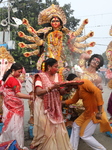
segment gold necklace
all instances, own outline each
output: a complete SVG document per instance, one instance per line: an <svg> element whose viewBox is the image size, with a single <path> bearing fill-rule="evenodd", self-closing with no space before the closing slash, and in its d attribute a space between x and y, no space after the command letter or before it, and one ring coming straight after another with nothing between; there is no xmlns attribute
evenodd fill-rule
<svg viewBox="0 0 112 150"><path fill-rule="evenodd" d="M49 57L52 57L58 60L59 60L61 53L62 48L63 34L61 31L56 31L58 30L54 31L50 33L49 32L47 39L48 37L48 45ZM55 48L53 50L53 46L51 49L51 45L50 47L51 43Z"/></svg>
<svg viewBox="0 0 112 150"><path fill-rule="evenodd" d="M84 74L85 75L81 75L85 78L90 80L94 80L93 81L98 78L98 75L95 73L90 73L89 71L85 71Z"/></svg>

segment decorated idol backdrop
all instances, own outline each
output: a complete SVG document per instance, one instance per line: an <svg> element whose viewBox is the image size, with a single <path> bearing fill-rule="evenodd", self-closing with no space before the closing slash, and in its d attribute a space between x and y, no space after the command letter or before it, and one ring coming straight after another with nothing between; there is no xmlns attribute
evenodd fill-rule
<svg viewBox="0 0 112 150"><path fill-rule="evenodd" d="M108 61L107 69L106 74L106 78L109 80L108 85L112 90L112 40L108 45L106 50L106 54ZM109 35L112 36L112 25L109 31Z"/></svg>
<svg viewBox="0 0 112 150"><path fill-rule="evenodd" d="M7 50L6 47L2 46L0 48L0 80L1 80L4 74L10 67L14 62L14 59ZM0 96L0 122L2 122L2 118L1 120L3 111L2 109L2 105L3 99L1 93ZM1 81L0 83L2 83Z"/></svg>
<svg viewBox="0 0 112 150"><path fill-rule="evenodd" d="M27 19L28 18L23 18L22 22L24 26L25 25L28 32L29 34L30 32L30 36L21 31L18 32L19 37L20 37L26 40L27 42L28 40L30 44L27 44L23 42L19 42L18 45L22 48L27 48L32 49L32 52L25 52L24 55L26 57L33 56L31 55L36 55L40 56L39 60L37 62L37 69L40 70L42 61L50 57L57 59L59 63L59 68L64 67L66 62L68 63L68 66L71 66L71 60L75 59L73 58L72 57L72 53L76 53L80 54L84 52L91 54L92 52L93 51L89 50L84 51L83 49L89 47L93 47L95 44L95 42L85 43L84 41L89 38L93 36L95 34L92 31L86 35L82 36L81 37L82 31L83 31L86 24L88 24L88 19L85 19L80 26L76 31L72 31L65 27L65 26L67 22L66 16L63 10L57 5L52 4L51 6L46 9L42 10L38 16L38 24L41 25L47 24L47 26L38 30L37 30L32 27Z"/></svg>
<svg viewBox="0 0 112 150"><path fill-rule="evenodd" d="M0 80L1 80L6 70L7 71L11 66L13 62L14 64L14 58L12 56L3 45L1 48L0 46Z"/></svg>

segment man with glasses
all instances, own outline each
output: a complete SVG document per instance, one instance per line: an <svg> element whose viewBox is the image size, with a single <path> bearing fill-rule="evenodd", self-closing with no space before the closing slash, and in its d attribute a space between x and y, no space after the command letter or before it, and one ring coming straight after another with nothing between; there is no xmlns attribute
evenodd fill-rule
<svg viewBox="0 0 112 150"><path fill-rule="evenodd" d="M102 90L103 88L101 84L102 83L102 79L100 75L99 75L97 71L98 71L99 68L103 66L104 62L104 60L102 56L98 54L94 54L90 57L91 56L87 53L82 53L80 57L79 64L80 68L81 67L83 71L82 75L81 73L80 76L82 79L87 79L92 81L98 88Z"/></svg>

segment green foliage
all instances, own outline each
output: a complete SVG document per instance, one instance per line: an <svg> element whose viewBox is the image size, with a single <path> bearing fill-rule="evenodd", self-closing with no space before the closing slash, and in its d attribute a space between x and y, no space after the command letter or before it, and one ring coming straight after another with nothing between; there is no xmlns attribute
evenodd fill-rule
<svg viewBox="0 0 112 150"><path fill-rule="evenodd" d="M10 0L12 7L13 8L17 7L18 11L14 13L11 9L10 14L11 15L9 16L18 18L22 20L24 18L28 19L29 22L32 27L33 27L37 30L41 28L43 27L39 25L38 24L37 19L39 14L43 9L47 8L52 4L60 5L59 4L59 2L55 0L46 0L44 4L42 1L43 0L15 0L13 3L13 0ZM17 33L18 31L22 31L26 34L29 35L29 33L27 31L25 26L24 25L20 25L18 29L14 28L16 27L11 26L11 40L12 40L16 41L16 46L15 50L11 50L11 53L14 58L16 62L19 62L23 64L27 72L29 72L33 71L36 67L36 63L38 59L38 57L37 56L33 56L29 58L29 57L27 58L23 56L23 53L27 51L33 51L30 49L23 49L18 46L19 41L20 42L24 42L29 44L28 41L25 40L19 37ZM76 30L76 26L78 25L79 19L75 19L73 15L74 10L71 10L71 5L69 4L65 4L62 8L64 11L67 17L67 22L66 27L70 29L71 30ZM0 20L6 19L8 17L8 13L6 12L9 10L5 7L1 8L0 9ZM0 30L2 31L7 29L7 27L4 27L0 26ZM15 24L15 23L11 18L11 23Z"/></svg>
<svg viewBox="0 0 112 150"><path fill-rule="evenodd" d="M65 13L67 18L67 22L66 27L70 29L71 30L76 30L76 26L77 26L80 20L79 19L75 19L73 15L74 10L71 10L71 4L65 4L62 9L63 9Z"/></svg>
<svg viewBox="0 0 112 150"><path fill-rule="evenodd" d="M24 53L28 51L26 48L21 49L20 47L16 47L18 48L14 50L11 50L11 55L15 58L13 59L17 62L21 62L19 63L23 64L24 68L25 66L26 72L34 72L34 71L36 68L36 63L38 59L38 57L37 56L33 56L29 58L28 56L28 58L23 56L23 52ZM17 43L20 41L17 41L16 46L17 44ZM30 51L32 51L31 49Z"/></svg>

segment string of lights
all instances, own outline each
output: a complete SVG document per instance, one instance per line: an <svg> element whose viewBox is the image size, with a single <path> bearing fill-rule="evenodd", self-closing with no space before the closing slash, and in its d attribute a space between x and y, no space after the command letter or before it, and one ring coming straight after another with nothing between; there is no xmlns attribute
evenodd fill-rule
<svg viewBox="0 0 112 150"><path fill-rule="evenodd" d="M112 15L112 12L108 13L106 13L98 14L89 15L83 16L77 16L78 19L78 17L81 18L86 18L90 16L90 17L93 16L91 17L97 16L110 15Z"/></svg>
<svg viewBox="0 0 112 150"><path fill-rule="evenodd" d="M92 37L90 38L99 39L112 39L112 37Z"/></svg>
<svg viewBox="0 0 112 150"><path fill-rule="evenodd" d="M88 26L85 28L89 28L100 27L104 27L111 26L112 24L107 24L109 25L100 25Z"/></svg>
<svg viewBox="0 0 112 150"><path fill-rule="evenodd" d="M109 35L109 30L112 25L111 20L112 16L112 12L108 13L104 13L98 14L89 15L79 16L76 17L79 18L83 20L83 19L87 18L92 21L93 21L93 24L89 24L89 22L87 26L85 26L85 30L84 32L85 34L86 30L91 30L91 29L96 33L97 31L97 35L99 34L100 36L96 36L96 37L94 36L90 38L93 39L96 43L96 44L92 49L93 52L100 53L100 54L105 52L108 46L108 45L112 39L112 36ZM103 33L104 30L106 30L107 34L106 33L105 35L100 33ZM110 18L110 21L107 20L106 22L105 17L106 19L109 18ZM89 39L86 40L89 41ZM103 21L104 19L105 21ZM100 35L104 35L102 36Z"/></svg>
<svg viewBox="0 0 112 150"><path fill-rule="evenodd" d="M102 46L106 46L108 45L102 44L95 44L98 45Z"/></svg>

